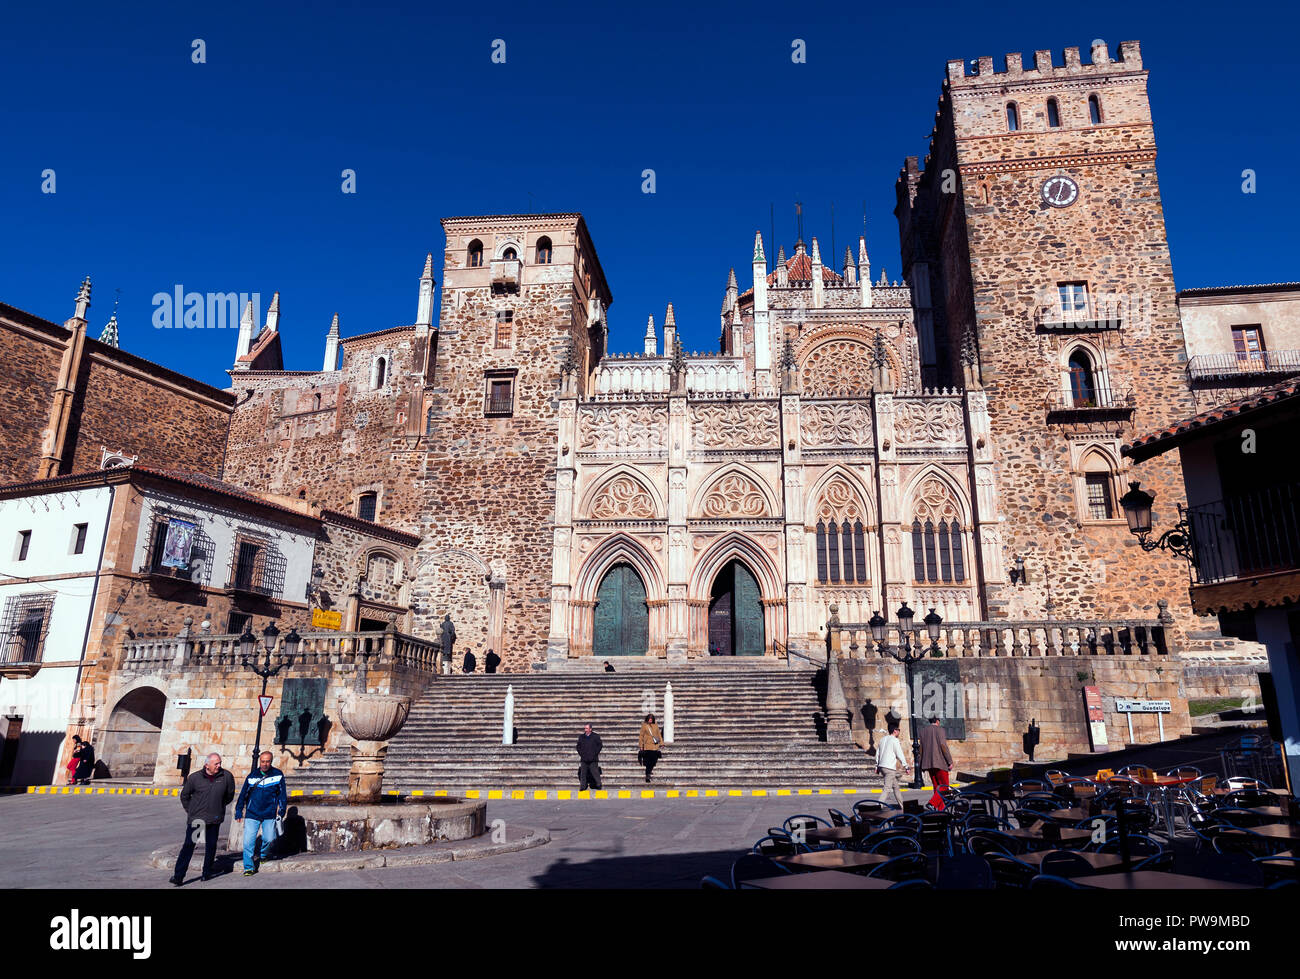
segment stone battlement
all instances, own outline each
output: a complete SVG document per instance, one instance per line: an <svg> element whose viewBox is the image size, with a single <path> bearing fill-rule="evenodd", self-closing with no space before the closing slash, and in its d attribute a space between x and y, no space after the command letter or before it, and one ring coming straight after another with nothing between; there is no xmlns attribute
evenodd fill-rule
<svg viewBox="0 0 1300 979"><path fill-rule="evenodd" d="M1058 66L1053 64L1053 52L1049 49L1034 51L1034 67L1024 67L1022 54L1018 52L1006 54L1006 71L995 71L993 56L984 56L974 59L974 71L966 60L956 59L947 61L947 75L950 86L1004 85L1011 81L1063 80L1115 72L1127 72L1143 70L1139 41L1122 41L1119 47L1119 58L1112 59L1104 42L1096 44L1092 50L1091 64L1082 64L1078 46L1064 48L1064 66Z"/></svg>

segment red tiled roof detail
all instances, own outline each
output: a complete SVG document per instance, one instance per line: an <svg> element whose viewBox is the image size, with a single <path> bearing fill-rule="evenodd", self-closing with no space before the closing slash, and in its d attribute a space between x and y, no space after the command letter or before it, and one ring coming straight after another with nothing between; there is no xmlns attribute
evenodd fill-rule
<svg viewBox="0 0 1300 979"><path fill-rule="evenodd" d="M1300 379L1292 379L1253 395L1210 409L1161 429L1135 439L1132 444L1123 446L1121 450L1122 454L1139 459L1149 458L1171 448L1174 440L1188 434L1232 419L1243 414L1283 401L1300 396ZM1154 447L1167 442L1171 444L1158 449Z"/></svg>
<svg viewBox="0 0 1300 979"><path fill-rule="evenodd" d="M789 281L812 281L812 263L810 255L804 254L796 254L786 261ZM836 283L842 281L842 276L836 273L829 267L823 265L822 274L824 282ZM774 284L778 278L775 271L766 276L769 285Z"/></svg>

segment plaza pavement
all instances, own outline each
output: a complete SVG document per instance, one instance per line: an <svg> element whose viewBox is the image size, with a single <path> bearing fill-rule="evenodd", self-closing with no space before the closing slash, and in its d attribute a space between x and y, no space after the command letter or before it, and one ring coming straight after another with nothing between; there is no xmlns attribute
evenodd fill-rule
<svg viewBox="0 0 1300 979"><path fill-rule="evenodd" d="M845 795L541 801L489 800L488 822L549 830L552 842L532 849L477 859L413 867L303 873L268 873L245 879L238 870L209 882L198 881L203 847L197 849L183 893L197 889L387 888L697 887L702 876L710 874L725 878L732 862L771 827L799 812L825 817L828 806L848 812L856 798L880 798L866 793L856 797ZM175 796L52 795L18 794L0 796L0 888L168 888L168 873L150 866L150 853L163 846L179 851L185 816ZM929 798L929 789L905 793L905 798Z"/></svg>

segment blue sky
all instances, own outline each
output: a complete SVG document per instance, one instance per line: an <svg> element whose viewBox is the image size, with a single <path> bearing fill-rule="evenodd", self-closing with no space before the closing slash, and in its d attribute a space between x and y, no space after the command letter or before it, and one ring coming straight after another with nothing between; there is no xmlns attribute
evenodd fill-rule
<svg viewBox="0 0 1300 979"><path fill-rule="evenodd" d="M1063 47L1138 38L1150 76L1162 192L1178 287L1297 279L1300 208L1294 186L1300 129L1292 124L1296 14L1283 8L1124 4L800 5L755 1L745 5L479 4L448 12L442 4L176 4L12 6L0 38L0 133L0 300L62 323L83 275L93 278L92 335L99 335L119 288L123 347L220 387L233 357L235 331L154 329L152 297L182 284L187 291L282 293L281 330L289 369L317 369L331 314L339 310L345 336L413 321L424 254L442 255L440 216L542 210L584 212L613 291L611 349L638 350L646 318L673 300L688 349L714 349L726 272L733 264L745 289L753 231L768 232L773 203L779 241L793 243L793 201L805 204L805 234L830 245L832 204L838 253L861 232L864 201L873 269L899 275L893 184L904 156L924 154L946 60L1052 48L1059 64ZM357 194L340 193L342 169L357 171ZM657 194L640 193L644 168L656 170ZM1242 170L1257 171L1257 194L1241 193ZM207 42L207 64L190 62L194 38ZM794 38L807 41L807 64L790 61ZM56 172L56 194L40 192L45 169ZM506 63L490 60L495 38L506 41Z"/></svg>

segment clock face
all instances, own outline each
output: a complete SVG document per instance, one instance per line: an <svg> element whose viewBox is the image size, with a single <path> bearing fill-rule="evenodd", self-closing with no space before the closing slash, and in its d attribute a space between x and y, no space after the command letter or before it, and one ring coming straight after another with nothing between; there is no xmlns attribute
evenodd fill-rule
<svg viewBox="0 0 1300 979"><path fill-rule="evenodd" d="M1079 186L1073 179L1067 176L1055 176L1046 180L1042 186L1041 193L1043 200L1048 204L1054 207L1067 207L1071 205L1078 199L1079 191Z"/></svg>

